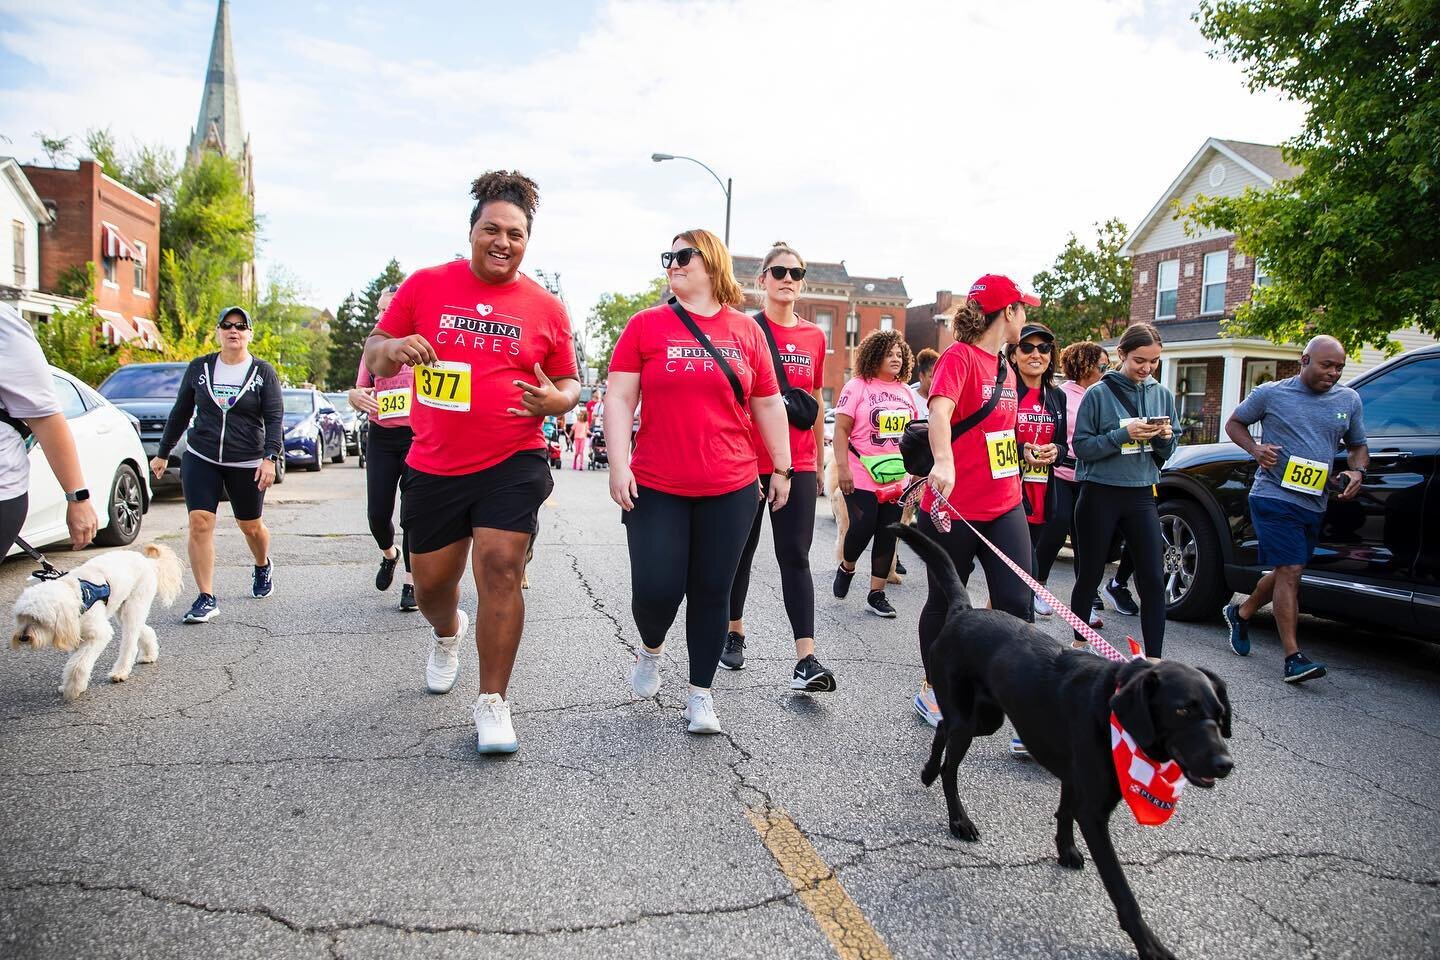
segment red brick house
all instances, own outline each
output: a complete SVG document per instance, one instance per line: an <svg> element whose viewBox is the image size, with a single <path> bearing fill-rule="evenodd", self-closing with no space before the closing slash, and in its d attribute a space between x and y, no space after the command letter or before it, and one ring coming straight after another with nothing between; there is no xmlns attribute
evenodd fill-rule
<svg viewBox="0 0 1440 960"><path fill-rule="evenodd" d="M951 319L966 297L958 295L949 290L939 290L933 302L911 306L907 310L905 333L907 341L915 355L927 347L941 353L955 340L951 327Z"/></svg>
<svg viewBox="0 0 1440 960"><path fill-rule="evenodd" d="M804 293L796 304L796 315L814 323L825 333L829 350L825 363L825 382L822 393L826 407L833 406L844 384L853 374L853 350L867 334L879 329L906 330L908 296L902 278L852 276L844 263L808 261ZM745 309L753 312L762 306L762 298L754 284L762 258L736 255L733 259L735 275L747 289Z"/></svg>
<svg viewBox="0 0 1440 960"><path fill-rule="evenodd" d="M158 203L137 193L104 174L93 160L82 160L77 170L24 165L23 171L53 219L40 230L39 258L40 290L53 293L63 272L94 262L96 311L102 320L102 334L114 344L135 340L146 346L158 346L161 340L157 326L160 210Z"/></svg>

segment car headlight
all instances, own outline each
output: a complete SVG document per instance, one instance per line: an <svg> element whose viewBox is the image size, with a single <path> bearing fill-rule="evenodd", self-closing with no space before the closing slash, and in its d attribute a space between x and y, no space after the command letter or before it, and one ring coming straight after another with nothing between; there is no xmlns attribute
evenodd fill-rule
<svg viewBox="0 0 1440 960"><path fill-rule="evenodd" d="M313 438L316 433L314 421L306 420L297 424L285 433L286 439L300 439Z"/></svg>

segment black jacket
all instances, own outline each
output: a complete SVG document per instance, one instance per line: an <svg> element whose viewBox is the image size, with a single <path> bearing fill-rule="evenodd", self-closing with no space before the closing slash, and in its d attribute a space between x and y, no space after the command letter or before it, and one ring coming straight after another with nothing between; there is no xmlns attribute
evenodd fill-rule
<svg viewBox="0 0 1440 960"><path fill-rule="evenodd" d="M280 380L274 368L266 361L253 357L240 392L229 406L222 405L211 390L218 352L192 359L183 377L175 404L169 416L157 455L166 459L194 414L194 423L187 436L187 447L216 462L240 462L260 459L268 455L283 456L283 398Z"/></svg>

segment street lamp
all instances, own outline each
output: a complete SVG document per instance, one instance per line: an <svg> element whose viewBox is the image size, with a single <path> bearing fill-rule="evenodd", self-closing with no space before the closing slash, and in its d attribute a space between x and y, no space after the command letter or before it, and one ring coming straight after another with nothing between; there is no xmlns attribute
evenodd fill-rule
<svg viewBox="0 0 1440 960"><path fill-rule="evenodd" d="M713 176L720 185L726 197L726 205L724 241L728 250L729 242L732 192L733 180L728 178L722 182L718 175L707 165L693 157L674 155L662 153L653 153L651 157L652 161L657 162L676 159L682 159L697 163Z"/></svg>

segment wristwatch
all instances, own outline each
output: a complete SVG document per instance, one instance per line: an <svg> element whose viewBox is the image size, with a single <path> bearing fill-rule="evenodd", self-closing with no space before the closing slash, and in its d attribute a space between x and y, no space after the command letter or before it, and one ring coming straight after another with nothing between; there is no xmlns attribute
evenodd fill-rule
<svg viewBox="0 0 1440 960"><path fill-rule="evenodd" d="M90 493L87 488L81 488L71 492L67 492L64 498L69 502L84 502L90 500Z"/></svg>
<svg viewBox="0 0 1440 960"><path fill-rule="evenodd" d="M280 457L278 454L272 454L268 454L263 458L269 461L273 464L278 464Z"/></svg>

